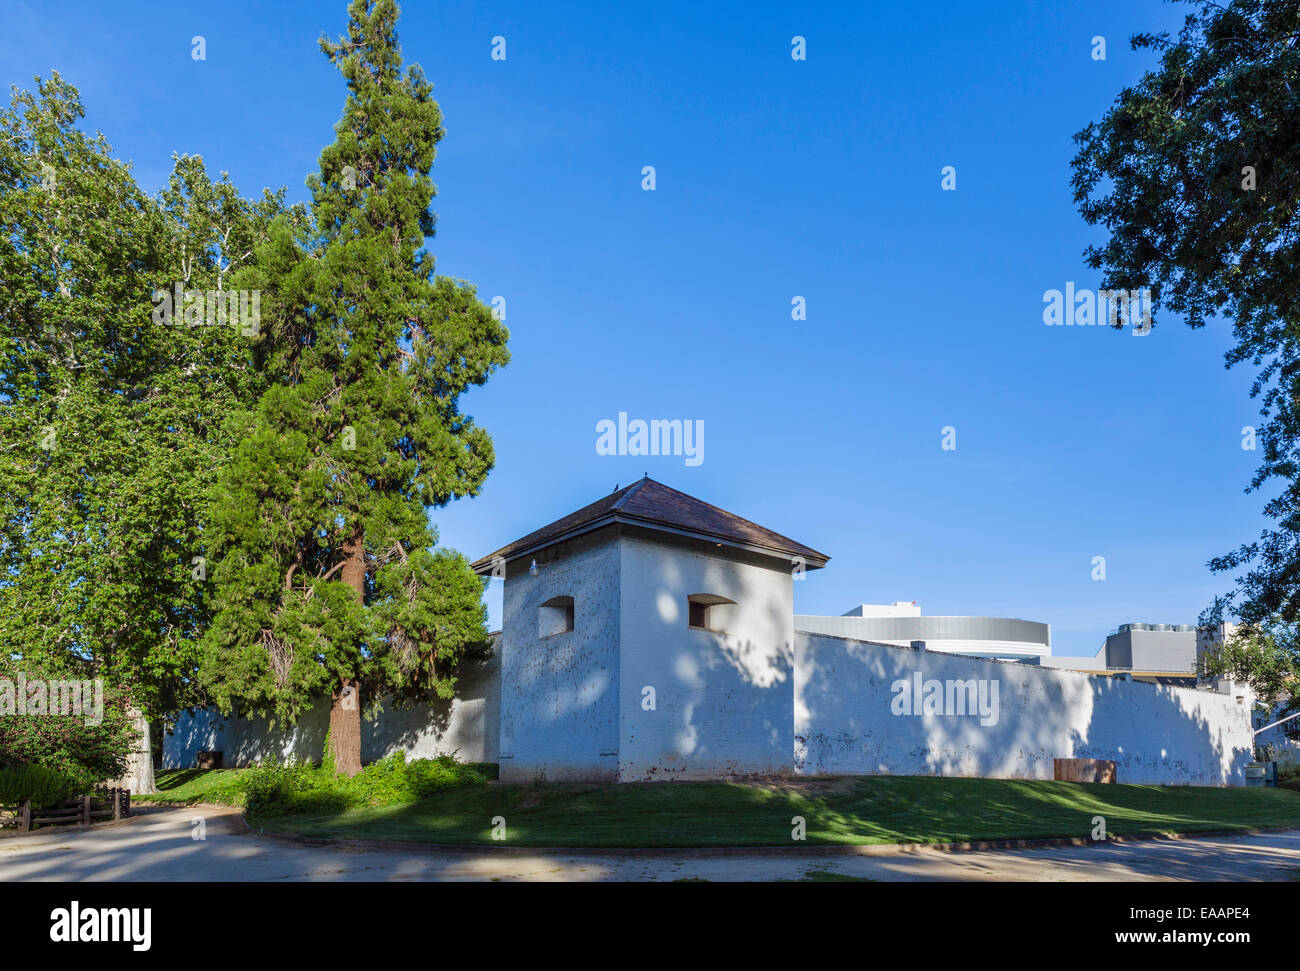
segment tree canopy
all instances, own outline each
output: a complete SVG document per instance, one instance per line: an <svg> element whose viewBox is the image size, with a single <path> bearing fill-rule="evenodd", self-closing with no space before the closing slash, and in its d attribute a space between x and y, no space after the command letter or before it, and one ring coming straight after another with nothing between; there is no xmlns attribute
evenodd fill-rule
<svg viewBox="0 0 1300 971"><path fill-rule="evenodd" d="M359 771L361 699L399 704L452 696L461 660L487 650L482 584L459 553L438 546L428 509L479 491L494 461L491 439L460 407L461 395L508 361L507 332L467 283L436 275L425 242L435 231L431 169L443 131L441 111L419 66L403 67L393 0L353 0L346 36L320 45L347 83L343 115L309 182L310 205L287 206L284 190L244 199L225 173L213 180L200 157L177 156L168 182L154 197L142 191L102 135L84 133L81 98L58 74L14 95L0 118L0 658L24 671L100 679L154 719L208 702L291 720L323 696L332 697L331 739L339 769Z"/></svg>
<svg viewBox="0 0 1300 971"><path fill-rule="evenodd" d="M1234 590L1217 598L1200 619L1208 626L1234 613L1249 627L1300 619L1300 288L1300 6L1292 0L1235 0L1223 4L1198 1L1179 34L1137 34L1132 47L1159 54L1159 66L1122 91L1103 117L1077 133L1073 183L1078 210L1089 223L1105 227L1106 240L1087 249L1088 265L1103 272L1102 288L1152 290L1154 324L1163 312L1181 316L1193 328L1219 316L1231 319L1235 342L1225 361L1227 367L1248 362L1257 368L1251 395L1260 398L1262 461L1247 491L1278 485L1281 489L1263 508L1274 523L1257 538L1209 562L1215 572L1241 571Z"/></svg>
<svg viewBox="0 0 1300 971"><path fill-rule="evenodd" d="M168 184L156 199L142 192L102 135L88 136L77 126L85 114L77 92L56 74L29 92L16 90L0 122L0 654L50 669L131 686L133 700L154 718L196 701L197 639L208 619L204 498L235 444L223 425L229 409L255 401L264 381L241 337L228 328L159 326L154 319L154 291L221 288L278 216L290 218L281 191L254 202L241 198L224 174L214 183L198 157L177 157Z"/></svg>

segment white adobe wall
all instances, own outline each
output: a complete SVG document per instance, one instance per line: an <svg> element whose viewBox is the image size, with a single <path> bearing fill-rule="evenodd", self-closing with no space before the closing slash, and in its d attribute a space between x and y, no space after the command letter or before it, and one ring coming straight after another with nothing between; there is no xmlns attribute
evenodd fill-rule
<svg viewBox="0 0 1300 971"><path fill-rule="evenodd" d="M1249 712L1230 696L1037 667L802 633L795 635L795 770L804 774L900 774L1052 779L1054 757L1115 759L1119 783L1215 785L1244 785L1244 766L1252 754ZM956 714L894 715L894 682L911 679L918 670L925 679L998 681L999 715L996 725L982 726L978 717Z"/></svg>
<svg viewBox="0 0 1300 971"><path fill-rule="evenodd" d="M611 528L544 551L537 557L538 575L529 575L527 558L509 565L503 593L502 682L507 688L502 698L500 728L500 780L505 782L560 781L616 781L618 766L618 721L619 551L615 533ZM540 605L558 595L574 598L574 631L539 637Z"/></svg>
<svg viewBox="0 0 1300 971"><path fill-rule="evenodd" d="M719 778L734 775L791 773L793 680L790 661L794 634L791 569L774 560L770 567L738 562L733 554L719 555L625 534L620 541L622 578L619 781ZM718 618L726 635L688 628L687 597L699 593L721 595L737 603ZM643 688L654 687L656 710L643 710Z"/></svg>
<svg viewBox="0 0 1300 971"><path fill-rule="evenodd" d="M401 749L412 759L454 754L461 762L497 762L500 698L500 652L481 664L467 665L457 687L457 696L451 702L416 706L410 710L384 709L374 721L362 720L362 760L369 763ZM221 750L226 768L247 767L267 759L320 761L328 728L329 703L325 699L300 716L296 725L271 729L266 719L222 718L214 708L199 709L192 715L181 712L171 733L164 733L162 768L193 768L199 751Z"/></svg>

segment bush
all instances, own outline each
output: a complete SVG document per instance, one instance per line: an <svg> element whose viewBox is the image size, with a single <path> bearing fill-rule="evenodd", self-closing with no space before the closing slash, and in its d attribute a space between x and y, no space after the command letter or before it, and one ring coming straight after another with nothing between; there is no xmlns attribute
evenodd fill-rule
<svg viewBox="0 0 1300 971"><path fill-rule="evenodd" d="M249 811L270 815L339 811L348 807L345 801L330 782L332 771L292 759L285 763L267 762L249 771L242 781L246 797L246 806Z"/></svg>
<svg viewBox="0 0 1300 971"><path fill-rule="evenodd" d="M365 768L362 773L351 779L339 779L353 795L357 805L389 805L410 802L461 786L483 784L492 778L478 765L458 763L452 755L406 762L405 753L399 751Z"/></svg>
<svg viewBox="0 0 1300 971"><path fill-rule="evenodd" d="M30 799L33 808L44 808L62 803L78 795L80 788L74 780L54 770L40 765L22 764L0 768L0 805L13 806Z"/></svg>
<svg viewBox="0 0 1300 971"><path fill-rule="evenodd" d="M1300 764L1293 762L1279 762L1277 783L1278 787L1300 791Z"/></svg>
<svg viewBox="0 0 1300 971"><path fill-rule="evenodd" d="M85 715L0 714L0 765L38 765L53 770L71 780L78 791L87 791L122 774L136 738L129 693L118 685L104 685L102 691L102 710L100 723L87 725ZM61 672L10 658L0 658L0 678L4 681L12 699L15 683L24 678L30 683L37 679L47 682L65 679L83 681L85 672Z"/></svg>
<svg viewBox="0 0 1300 971"><path fill-rule="evenodd" d="M267 763L249 771L243 780L247 810L263 815L328 814L359 807L405 804L462 786L485 784L492 780L491 766L460 763L450 756L407 762L404 752L397 752L365 768L353 778L336 775L329 760L322 766L292 761L285 763Z"/></svg>

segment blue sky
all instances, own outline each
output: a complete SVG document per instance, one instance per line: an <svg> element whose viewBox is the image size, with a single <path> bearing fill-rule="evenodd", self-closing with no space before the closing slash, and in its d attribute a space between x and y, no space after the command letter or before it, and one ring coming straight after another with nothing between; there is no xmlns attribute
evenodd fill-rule
<svg viewBox="0 0 1300 971"><path fill-rule="evenodd" d="M505 297L514 362L464 403L494 437L498 463L480 496L433 513L443 542L476 557L646 474L831 554L831 564L795 585L798 612L840 614L856 603L918 600L926 613L1016 616L1052 624L1055 654L1092 654L1119 622L1189 623L1231 580L1209 573L1205 561L1259 534L1264 496L1242 494L1260 453L1241 449L1241 426L1259 424L1247 370L1224 371L1227 324L1195 331L1166 318L1145 338L1101 328L1045 327L1043 291L1097 285L1081 254L1097 234L1076 215L1069 187L1072 136L1152 63L1126 43L1136 31L1177 28L1184 8L1156 2L839 4L751 3L534 3L407 3L399 27L405 55L433 79L448 129L435 166L438 270ZM250 195L284 184L297 201L341 110L345 87L315 44L345 28L345 3L0 2L0 79L24 86L56 69L82 90L88 127L102 130L149 191L162 185L173 152L198 153ZM596 424L623 411L633 418L677 418L705 423L704 463L688 468L682 456L622 457L596 454ZM943 166L957 167L957 191L941 191ZM806 37L807 61L790 59L792 36ZM807 320L791 320L792 297L806 298ZM942 427L956 428L956 450L940 449ZM644 165L656 166L656 190L641 189ZM191 59L193 36L205 37L206 61ZM1093 556L1106 557L1106 580L1092 580ZM492 60L492 37L506 38L506 60ZM500 584L488 594L493 623L499 622ZM1091 58L1096 35L1106 37L1106 61Z"/></svg>

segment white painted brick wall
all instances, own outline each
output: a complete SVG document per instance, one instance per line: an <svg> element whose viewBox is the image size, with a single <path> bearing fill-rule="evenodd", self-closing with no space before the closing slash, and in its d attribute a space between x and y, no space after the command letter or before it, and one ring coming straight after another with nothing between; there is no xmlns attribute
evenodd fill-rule
<svg viewBox="0 0 1300 971"><path fill-rule="evenodd" d="M795 637L795 770L804 774L876 774L969 776L1052 779L1054 757L1114 759L1120 783L1215 785L1244 785L1243 769L1252 752L1249 712L1230 696L1058 670L798 633ZM893 684L920 670L926 680L996 679L999 683L999 718L996 726L981 726L977 717L949 715L908 716L892 714Z"/></svg>
<svg viewBox="0 0 1300 971"><path fill-rule="evenodd" d="M622 541L622 621L619 779L623 781L720 778L733 775L774 774L791 772L793 680L791 670L793 607L791 570L776 560L767 566L738 562L733 558L626 535ZM723 596L737 603L721 617L725 635L688 628L687 597L701 593ZM656 711L645 711L641 702L646 685L655 689Z"/></svg>
<svg viewBox="0 0 1300 971"><path fill-rule="evenodd" d="M503 696L500 722L501 780L513 782L584 780L614 781L617 775L618 715L618 616L619 560L617 541L612 529L546 550L538 559L538 575L529 575L527 559L510 564L503 593L502 680L509 688ZM538 615L543 603L560 595L574 598L574 631L539 637Z"/></svg>

